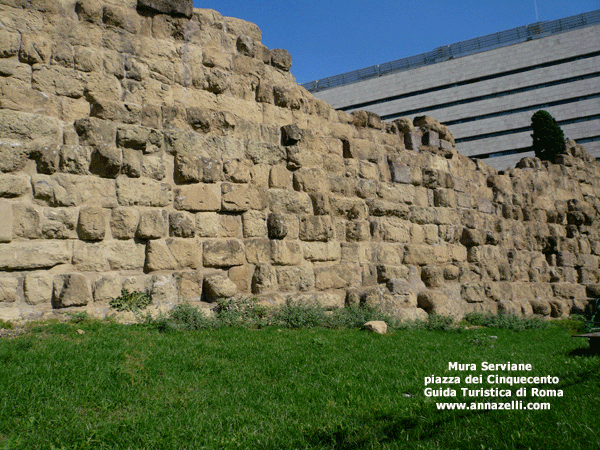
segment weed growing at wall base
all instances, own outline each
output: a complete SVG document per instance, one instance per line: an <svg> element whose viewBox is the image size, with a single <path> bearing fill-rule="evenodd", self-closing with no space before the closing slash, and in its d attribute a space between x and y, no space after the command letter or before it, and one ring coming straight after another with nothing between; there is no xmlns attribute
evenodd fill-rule
<svg viewBox="0 0 600 450"><path fill-rule="evenodd" d="M152 303L152 299L147 293L141 292L130 292L126 289L123 289L120 296L110 301L110 306L118 311L137 311L142 310Z"/></svg>

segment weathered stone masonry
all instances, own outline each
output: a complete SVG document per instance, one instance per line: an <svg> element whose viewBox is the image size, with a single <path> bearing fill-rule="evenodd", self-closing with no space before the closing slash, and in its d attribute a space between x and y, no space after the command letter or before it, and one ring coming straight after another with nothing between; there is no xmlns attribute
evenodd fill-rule
<svg viewBox="0 0 600 450"><path fill-rule="evenodd" d="M0 319L43 317L57 311L85 310L99 316L109 313L108 302L124 289L146 291L161 308L185 301L207 306L217 298L244 294L275 305L289 297L334 308L350 303L381 304L403 318L422 318L431 312L460 315L477 309L559 317L584 306L589 296L598 296L600 167L573 142L559 164L548 166L531 157L503 174L458 154L448 131L430 118L383 123L375 114L338 112L297 85L290 71L291 57L285 50L265 48L257 26L207 10L191 8L191 1L146 0L106 1L0 0Z"/></svg>

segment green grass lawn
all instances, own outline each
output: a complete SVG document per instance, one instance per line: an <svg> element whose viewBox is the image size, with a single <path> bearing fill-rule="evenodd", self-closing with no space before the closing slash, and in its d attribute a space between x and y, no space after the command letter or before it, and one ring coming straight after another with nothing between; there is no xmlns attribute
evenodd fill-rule
<svg viewBox="0 0 600 450"><path fill-rule="evenodd" d="M595 449L600 448L600 357L587 355L585 339L572 339L567 327L555 326L519 331L483 328L455 331L401 330L382 336L355 329L277 328L252 329L225 327L205 330L160 332L153 327L92 321L77 323L44 324L31 327L25 335L0 339L0 448L13 449L366 449ZM523 399L551 403L550 411L441 411L436 408L437 399L424 396L425 376L464 376L483 372L449 372L448 362L465 363L532 363L532 372L497 372L501 375L549 375L559 377L559 385L546 386L564 391L563 398ZM464 382L453 388L468 387Z"/></svg>

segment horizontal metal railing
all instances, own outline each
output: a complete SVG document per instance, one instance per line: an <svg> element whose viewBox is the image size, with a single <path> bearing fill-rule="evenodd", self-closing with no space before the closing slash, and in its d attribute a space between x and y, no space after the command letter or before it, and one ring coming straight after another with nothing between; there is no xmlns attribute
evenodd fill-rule
<svg viewBox="0 0 600 450"><path fill-rule="evenodd" d="M354 83L392 73L441 62L448 60L523 42L593 25L600 23L600 10L594 11L552 21L540 22L464 41L441 47L429 52L341 74L302 84L309 92L315 92L335 87Z"/></svg>

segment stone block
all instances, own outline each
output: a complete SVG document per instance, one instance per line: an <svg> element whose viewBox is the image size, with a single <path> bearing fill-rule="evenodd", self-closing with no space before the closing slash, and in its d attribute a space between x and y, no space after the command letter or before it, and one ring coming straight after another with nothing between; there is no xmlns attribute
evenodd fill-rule
<svg viewBox="0 0 600 450"><path fill-rule="evenodd" d="M378 264L376 267L376 281L379 283L387 283L394 280L399 279L408 279L410 272L409 267L402 265L394 265Z"/></svg>
<svg viewBox="0 0 600 450"><path fill-rule="evenodd" d="M173 195L171 191L171 187L168 183L164 183L145 178L129 178L121 175L116 182L116 193L120 206L138 206L161 207L167 206L171 203Z"/></svg>
<svg viewBox="0 0 600 450"><path fill-rule="evenodd" d="M35 205L31 205L26 203L12 203L13 229L13 235L16 237L20 237L30 239L37 239L41 237L41 208Z"/></svg>
<svg viewBox="0 0 600 450"><path fill-rule="evenodd" d="M483 245L485 242L485 235L481 230L468 228L464 228L462 234L460 242L464 245L468 247Z"/></svg>
<svg viewBox="0 0 600 450"><path fill-rule="evenodd" d="M108 302L120 296L121 294L122 286L121 277L117 274L106 274L95 280L93 284L93 293L94 301L98 303L101 302Z"/></svg>
<svg viewBox="0 0 600 450"><path fill-rule="evenodd" d="M21 38L19 56L20 61L31 65L38 64L49 64L52 48L52 42L49 36L35 33L22 33Z"/></svg>
<svg viewBox="0 0 600 450"><path fill-rule="evenodd" d="M145 245L136 243L132 240L126 241L111 241L103 243L105 257L109 264L110 270L116 271L125 270L142 270L144 266L145 256Z"/></svg>
<svg viewBox="0 0 600 450"><path fill-rule="evenodd" d="M267 236L268 231L266 218L264 213L260 211L246 211L242 216L243 230L243 234L244 238L261 237Z"/></svg>
<svg viewBox="0 0 600 450"><path fill-rule="evenodd" d="M304 216L300 218L299 238L304 241L320 241L325 242L333 239L334 235L334 231L332 222L330 216Z"/></svg>
<svg viewBox="0 0 600 450"><path fill-rule="evenodd" d="M453 190L441 188L439 188L434 191L434 206L439 207L446 207L455 208L457 205L457 201L455 192Z"/></svg>
<svg viewBox="0 0 600 450"><path fill-rule="evenodd" d="M139 33L141 26L141 17L137 12L130 9L111 5L106 5L103 10L103 24L116 27L133 34Z"/></svg>
<svg viewBox="0 0 600 450"><path fill-rule="evenodd" d="M293 124L289 124L281 127L281 141L282 145L287 146L294 145L301 141L303 136L303 133L297 125Z"/></svg>
<svg viewBox="0 0 600 450"><path fill-rule="evenodd" d="M73 253L72 264L78 271L93 272L102 272L110 270L110 266L105 253L106 246L102 243L98 243L79 241L75 241L73 248Z"/></svg>
<svg viewBox="0 0 600 450"><path fill-rule="evenodd" d="M232 239L227 240L211 240L203 242L203 262L205 267L227 267L243 265L246 261L244 247L240 241Z"/></svg>
<svg viewBox="0 0 600 450"><path fill-rule="evenodd" d="M168 308L172 308L179 298L176 282L172 275L168 274L163 275L153 275L150 279L149 283L150 287L148 292L152 299L152 303L156 305L163 305Z"/></svg>
<svg viewBox="0 0 600 450"><path fill-rule="evenodd" d="M193 4L192 0L138 0L137 5L138 9L149 11L153 13L166 14L174 16L182 16L189 19L192 17L193 9Z"/></svg>
<svg viewBox="0 0 600 450"><path fill-rule="evenodd" d="M408 280L404 279L390 279L386 284L388 289L397 302L401 307L411 307L413 308L418 306L417 295L414 288Z"/></svg>
<svg viewBox="0 0 600 450"><path fill-rule="evenodd" d="M99 98L97 98L95 103L92 103L90 113L91 117L129 124L136 124L141 122L141 109L140 105L133 103L126 103L119 101L109 101Z"/></svg>
<svg viewBox="0 0 600 450"><path fill-rule="evenodd" d="M100 55L91 48L78 45L74 46L74 68L80 71L89 73L96 72L100 71L102 62Z"/></svg>
<svg viewBox="0 0 600 450"><path fill-rule="evenodd" d="M194 184L194 185L175 187L175 193L174 208L181 210L185 210L193 212L204 211L217 211L221 209L221 186L218 184Z"/></svg>
<svg viewBox="0 0 600 450"><path fill-rule="evenodd" d="M0 33L0 58L9 58L18 54L21 44L21 37L19 33L12 33L3 29Z"/></svg>
<svg viewBox="0 0 600 450"><path fill-rule="evenodd" d="M194 237L195 233L195 219L194 215L184 212L173 212L169 214L169 235L174 237L189 238Z"/></svg>
<svg viewBox="0 0 600 450"><path fill-rule="evenodd" d="M71 68L62 67L57 65L48 66L46 65L33 65L32 87L41 92L74 98L80 98L83 96L85 87L85 80L82 73Z"/></svg>
<svg viewBox="0 0 600 450"><path fill-rule="evenodd" d="M223 173L226 181L229 181L235 183L248 183L251 181L251 177L250 170L251 172L252 163L247 160L242 160L235 159L223 162Z"/></svg>
<svg viewBox="0 0 600 450"><path fill-rule="evenodd" d="M302 261L302 249L299 242L295 241L281 240L272 240L270 244L271 248L271 256L272 260L275 265L299 265Z"/></svg>
<svg viewBox="0 0 600 450"><path fill-rule="evenodd" d="M292 64L292 58L288 51L284 49L271 49L270 54L271 52L271 65L285 72L289 72L291 68Z"/></svg>
<svg viewBox="0 0 600 450"><path fill-rule="evenodd" d="M314 274L312 268L308 267L276 267L278 287L280 291L284 292L307 291L312 290L315 285Z"/></svg>
<svg viewBox="0 0 600 450"><path fill-rule="evenodd" d="M303 242L303 252L305 260L314 261L337 261L341 259L341 247L339 242Z"/></svg>
<svg viewBox="0 0 600 450"><path fill-rule="evenodd" d="M196 235L199 237L217 237L219 234L219 228L220 224L219 215L215 212L203 212L195 214L195 225Z"/></svg>
<svg viewBox="0 0 600 450"><path fill-rule="evenodd" d="M440 147L440 142L439 135L437 132L431 131L425 131L423 134L422 143L423 145L438 148Z"/></svg>
<svg viewBox="0 0 600 450"><path fill-rule="evenodd" d="M0 243L7 243L12 241L13 235L13 213L12 204L9 202L4 200L0 200L0 216L3 220L0 220Z"/></svg>
<svg viewBox="0 0 600 450"><path fill-rule="evenodd" d="M149 272L165 270L172 270L181 269L181 268L165 241L161 240L152 240L147 243L146 250L145 272Z"/></svg>
<svg viewBox="0 0 600 450"><path fill-rule="evenodd" d="M35 199L49 204L53 206L78 206L84 204L89 204L99 206L106 208L113 208L118 206L114 180L103 179L98 177L89 176L79 176L67 174L56 174L52 176L42 175L34 175L32 178L33 194Z"/></svg>
<svg viewBox="0 0 600 450"><path fill-rule="evenodd" d="M198 242L193 240L178 238L167 238L165 242L180 268L185 268L200 269L202 266L202 245Z"/></svg>
<svg viewBox="0 0 600 450"><path fill-rule="evenodd" d="M323 155L317 151L312 151L304 146L299 144L294 146L285 147L287 166L288 170L296 170L305 167L323 167Z"/></svg>
<svg viewBox="0 0 600 450"><path fill-rule="evenodd" d="M427 290L418 294L418 307L424 310L429 314L434 314L448 316L460 317L464 314L463 307L455 302L449 299L445 293L439 291Z"/></svg>
<svg viewBox="0 0 600 450"><path fill-rule="evenodd" d="M551 305L548 300L536 298L537 299L530 299L530 303L532 308L532 312L537 315L546 316L550 316L552 311Z"/></svg>
<svg viewBox="0 0 600 450"><path fill-rule="evenodd" d="M180 302L196 302L201 301L202 297L203 277L196 271L182 271L174 274L174 276L177 287Z"/></svg>
<svg viewBox="0 0 600 450"><path fill-rule="evenodd" d="M133 239L137 230L139 222L139 210L132 208L119 207L114 209L111 214L110 225L112 236L113 238L122 240Z"/></svg>
<svg viewBox="0 0 600 450"><path fill-rule="evenodd" d="M435 264L437 260L434 248L433 246L421 244L408 244L406 246L403 263L407 265L416 265L418 266Z"/></svg>
<svg viewBox="0 0 600 450"><path fill-rule="evenodd" d="M0 270L23 270L48 269L60 264L70 263L72 255L72 243L61 241L20 241L7 244L0 244Z"/></svg>
<svg viewBox="0 0 600 450"><path fill-rule="evenodd" d="M15 140L28 142L32 142L41 146L49 146L61 143L62 137L61 127L59 123L58 119L40 114L33 114L3 109L0 112L0 137L4 140ZM0 168L4 172L19 170L17 167L9 171L6 166L9 161L10 154L18 155L20 152L9 144L4 144L2 152L3 159Z"/></svg>
<svg viewBox="0 0 600 450"><path fill-rule="evenodd" d="M284 214L280 213L270 213L267 219L267 225L268 235L269 239L282 239L286 237L288 232L287 228Z"/></svg>
<svg viewBox="0 0 600 450"><path fill-rule="evenodd" d="M310 196L313 205L314 215L330 215L331 211L329 200L329 195L326 193L311 193Z"/></svg>
<svg viewBox="0 0 600 450"><path fill-rule="evenodd" d="M0 198L12 198L19 197L31 191L31 178L24 174L13 175L11 174L0 174Z"/></svg>
<svg viewBox="0 0 600 450"><path fill-rule="evenodd" d="M388 161L390 169L391 177L391 181L395 183L407 184L411 184L411 172L409 166L403 163L392 157L388 157Z"/></svg>
<svg viewBox="0 0 600 450"><path fill-rule="evenodd" d="M37 168L37 172L50 175L58 171L59 169L61 145L54 145L52 146L42 147L37 149L33 154L35 158Z"/></svg>
<svg viewBox="0 0 600 450"><path fill-rule="evenodd" d="M254 265L243 265L241 266L237 266L231 267L228 271L228 277L237 287L238 292L246 293L250 293L251 281L252 275L254 271Z"/></svg>
<svg viewBox="0 0 600 450"><path fill-rule="evenodd" d="M246 258L249 264L271 264L271 241L266 238L254 238L252 239L245 239L244 243L246 254Z"/></svg>
<svg viewBox="0 0 600 450"><path fill-rule="evenodd" d="M99 176L106 178L115 178L120 174L123 161L123 155L121 150L113 145L108 146L99 146L92 152L89 167L90 172Z"/></svg>
<svg viewBox="0 0 600 450"><path fill-rule="evenodd" d="M24 281L24 294L26 302L31 305L45 304L50 304L52 299L53 285L53 275L46 272L34 272L26 275Z"/></svg>
<svg viewBox="0 0 600 450"><path fill-rule="evenodd" d="M385 335L387 332L387 326L386 322L382 321L369 321L363 325L363 328L368 331L371 332L382 335Z"/></svg>
<svg viewBox="0 0 600 450"><path fill-rule="evenodd" d="M248 210L263 210L266 206L266 197L265 192L249 185L239 185L228 183L222 183L221 189L222 199L222 210L230 212L244 212Z"/></svg>
<svg viewBox="0 0 600 450"><path fill-rule="evenodd" d="M77 234L81 240L90 241L99 241L104 239L105 235L105 224L106 220L105 215L105 211L103 208L91 206L85 206L80 209L77 230Z"/></svg>
<svg viewBox="0 0 600 450"><path fill-rule="evenodd" d="M258 264L255 268L251 284L251 290L253 294L260 294L272 291L276 289L277 283L277 276L276 269L270 265L264 264Z"/></svg>
<svg viewBox="0 0 600 450"><path fill-rule="evenodd" d="M18 292L19 284L19 279L12 277L0 277L0 303L16 303L20 298Z"/></svg>
<svg viewBox="0 0 600 450"><path fill-rule="evenodd" d="M52 304L54 308L61 308L81 306L85 306L92 301L92 295L90 285L87 279L83 274L73 273L69 273L54 276Z"/></svg>
<svg viewBox="0 0 600 450"><path fill-rule="evenodd" d="M411 226L410 222L394 217L377 217L370 220L371 232L374 239L389 242L410 242L410 236Z"/></svg>
<svg viewBox="0 0 600 450"><path fill-rule="evenodd" d="M140 217L136 233L136 237L143 240L156 239L160 239L160 238L168 235L169 223L168 213L164 210L148 210L140 212Z"/></svg>
<svg viewBox="0 0 600 450"><path fill-rule="evenodd" d="M422 280L428 288L436 288L441 286L444 282L444 271L443 267L439 266L427 266L422 268L421 273L421 278Z"/></svg>
<svg viewBox="0 0 600 450"><path fill-rule="evenodd" d="M286 190L284 189L269 189L267 192L267 202L272 212L299 214L313 214L313 208L310 196L306 193Z"/></svg>
<svg viewBox="0 0 600 450"><path fill-rule="evenodd" d="M77 175L84 175L89 174L89 169L91 161L91 148L86 146L74 145L65 145L60 148L59 159L59 171Z"/></svg>
<svg viewBox="0 0 600 450"><path fill-rule="evenodd" d="M486 300L485 287L480 283L466 283L461 286L461 296L466 302L471 303L481 303Z"/></svg>
<svg viewBox="0 0 600 450"><path fill-rule="evenodd" d="M319 266L314 268L315 284L315 288L319 290L343 289L349 286L351 281L358 281L355 279L353 280L352 271L356 276L358 273L354 265L340 264L339 265L329 266Z"/></svg>
<svg viewBox="0 0 600 450"><path fill-rule="evenodd" d="M122 151L123 157L123 161L121 169L121 172L129 177L134 178L139 178L142 174L142 155L140 151L127 148L123 148Z"/></svg>
<svg viewBox="0 0 600 450"><path fill-rule="evenodd" d="M366 201L370 215L379 217L384 216L390 216L402 219L407 219L412 218L413 211L415 207L410 208L406 205L377 199L369 199Z"/></svg>
<svg viewBox="0 0 600 450"><path fill-rule="evenodd" d="M328 178L323 170L319 168L301 168L293 173L293 186L296 191L308 192L309 194L329 192L329 185Z"/></svg>
<svg viewBox="0 0 600 450"><path fill-rule="evenodd" d="M78 236L76 229L78 220L78 211L73 208L44 208L42 216L42 237L46 239L76 239Z"/></svg>
<svg viewBox="0 0 600 450"><path fill-rule="evenodd" d="M242 227L242 219L241 215L237 214L219 214L219 236L229 238L243 238Z"/></svg>
<svg viewBox="0 0 600 450"><path fill-rule="evenodd" d="M411 132L406 132L404 135L404 142L406 150L411 150L416 151L420 148L422 141L422 135L415 131Z"/></svg>
<svg viewBox="0 0 600 450"><path fill-rule="evenodd" d="M204 277L204 283L203 288L204 298L209 302L215 302L219 299L233 297L237 292L237 287L235 283L226 276L222 274L212 274Z"/></svg>
<svg viewBox="0 0 600 450"><path fill-rule="evenodd" d="M116 131L116 141L118 146L124 148L128 148L136 150L140 150L145 152L148 150L148 146L154 143L161 147L161 138L156 130L144 126L130 125L120 125Z"/></svg>
<svg viewBox="0 0 600 450"><path fill-rule="evenodd" d="M349 221L346 224L345 236L347 241L354 242L367 241L371 239L370 222L365 220L355 220Z"/></svg>

